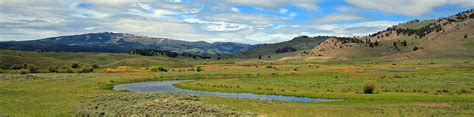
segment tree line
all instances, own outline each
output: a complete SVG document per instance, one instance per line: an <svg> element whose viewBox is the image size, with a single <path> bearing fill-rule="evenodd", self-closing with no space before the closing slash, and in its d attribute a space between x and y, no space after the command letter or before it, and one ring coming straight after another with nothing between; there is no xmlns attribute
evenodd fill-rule
<svg viewBox="0 0 474 117"><path fill-rule="evenodd" d="M195 59L208 59L212 58L208 55L200 55L191 53L183 52L180 53L176 52L163 50L151 49L135 49L128 52L131 54L135 54L145 56L165 56L173 58L175 58L179 56L188 57Z"/></svg>

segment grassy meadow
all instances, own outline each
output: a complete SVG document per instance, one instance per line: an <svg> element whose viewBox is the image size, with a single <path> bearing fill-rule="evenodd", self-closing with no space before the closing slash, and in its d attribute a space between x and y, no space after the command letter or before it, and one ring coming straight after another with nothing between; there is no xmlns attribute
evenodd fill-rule
<svg viewBox="0 0 474 117"><path fill-rule="evenodd" d="M123 114L127 115L142 114L167 114L190 115L194 114L219 115L308 116L474 116L474 63L467 59L443 59L392 61L373 60L368 62L364 60L316 62L312 61L244 60L169 60L163 57L143 57L135 55L109 53L105 55L101 53L42 53L11 51L2 51L4 56L19 63L30 63L26 56L35 57L30 61L35 61L40 70L45 72L19 74L10 69L3 69L0 75L0 115L37 116L65 116L89 114L94 115L112 115ZM304 103L298 102L264 101L244 99L224 98L209 96L192 96L184 94L166 93L140 93L112 90L113 84L148 81L173 80L176 79L199 79L195 81L176 84L177 87L188 89L224 92L238 92L297 96L319 98L331 98L344 100L336 102L318 102ZM68 66L72 63L79 63L79 66L99 64L92 72L82 73L78 72L68 73L49 73L47 69L51 65ZM372 82L374 91L369 95L363 91L368 82ZM131 61L126 64L117 64L115 59L108 58L123 57L123 61ZM143 59L147 59L155 63L135 65ZM64 61L56 64L39 64L43 61ZM88 55L81 60L75 56ZM49 55L62 55L53 57ZM106 59L97 59L101 57Z"/></svg>

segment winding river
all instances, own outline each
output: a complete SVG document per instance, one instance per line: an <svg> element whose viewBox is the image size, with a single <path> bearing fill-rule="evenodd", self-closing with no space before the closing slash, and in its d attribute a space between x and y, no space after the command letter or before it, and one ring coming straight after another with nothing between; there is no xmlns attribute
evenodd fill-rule
<svg viewBox="0 0 474 117"><path fill-rule="evenodd" d="M168 81L163 81L143 82L135 83L121 84L115 85L113 89L116 90L125 90L139 92L178 92L188 94L198 95L211 96L215 96L229 98L255 99L260 100L270 100L279 101L300 102L324 102L339 101L336 99L330 99L314 98L300 97L292 96L270 95L259 94L247 93L235 93L219 92L215 92L203 91L183 89L175 87L174 84L180 83L183 82L194 81L192 80L172 80Z"/></svg>

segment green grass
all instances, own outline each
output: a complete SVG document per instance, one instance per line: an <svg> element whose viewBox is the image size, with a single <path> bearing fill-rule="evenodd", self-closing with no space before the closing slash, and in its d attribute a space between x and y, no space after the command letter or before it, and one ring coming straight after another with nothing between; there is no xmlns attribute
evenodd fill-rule
<svg viewBox="0 0 474 117"><path fill-rule="evenodd" d="M474 79L474 64L465 58L435 59L419 59L400 61L392 61L361 59L349 61L330 61L326 62L304 61L284 61L272 60L268 61L246 60L205 61L179 60L168 60L168 58L152 57L143 57L125 54L83 53L67 53L57 57L48 57L48 54L61 54L59 53L42 53L11 51L0 51L6 53L0 56L14 56L20 53L27 60L40 63L48 59L57 64L82 61L94 61L95 56L127 56L120 60L105 60L104 64L112 67L124 65L132 65L131 69L142 69L142 66L163 66L168 68L168 72L153 72L147 71L111 73L104 73L103 68L97 70L93 73L49 73L27 74L0 74L0 115L37 116L70 116L84 109L84 104L94 105L100 103L117 104L111 101L96 101L106 95L124 95L119 97L137 96L141 99L142 95L129 92L111 90L113 85L122 83L182 79L200 79L194 82L179 84L177 86L190 89L226 92L238 92L300 96L308 97L344 99L346 101L325 103L303 103L263 101L202 96L192 104L184 107L214 107L222 106L236 113L255 113L271 116L312 116L316 115L325 116L403 116L428 116L432 115L453 116L468 116L474 114ZM362 94L363 85L366 80L373 80L377 82L376 94ZM123 101L135 106L128 108L132 111L149 103L130 103L130 101ZM86 112L93 112L106 111L112 113L121 108L109 108L102 110L90 110ZM146 65L137 65L136 61L147 59ZM83 54L91 56L82 60L73 56L82 56ZM201 66L204 70L200 72L195 71L196 66ZM23 61L21 57L15 57L21 65ZM396 72L407 70L417 70L414 72ZM1 63L9 63L7 60ZM125 60L130 62L121 63Z"/></svg>
<svg viewBox="0 0 474 117"><path fill-rule="evenodd" d="M316 116L359 116L363 117L370 116L470 116L474 113L473 109L474 103L450 103L444 105L456 105L454 106L433 106L435 105L444 103L385 103L365 101L366 102L356 102L324 103L302 103L280 102L270 102L236 99L231 99L207 97L203 97L202 101L207 103L228 105L237 109L235 110L246 112L257 112L262 115L271 116L309 116L307 117Z"/></svg>
<svg viewBox="0 0 474 117"><path fill-rule="evenodd" d="M440 115L445 116L468 116L474 114L474 96L473 92L474 76L471 72L474 68L470 65L461 67L454 67L456 64L445 64L437 63L432 65L428 64L419 65L411 62L397 63L397 65L385 64L372 65L368 64L342 65L319 65L319 68L313 68L300 65L296 74L290 75L263 76L255 78L208 79L177 84L178 87L189 89L224 92L237 92L299 96L321 98L329 98L346 99L341 102L319 103L301 103L279 102L264 102L234 99L224 99L211 97L203 98L209 100L202 100L209 103L228 105L242 111L247 111L258 112L265 115L274 116L289 116L293 115L304 116L312 116L316 115L327 116L424 116ZM374 80L378 82L378 86L376 89L376 94L361 94L363 90L363 83L368 80ZM382 69L417 69L417 72L398 72L382 71ZM287 71L284 67L280 66L279 73ZM299 72L310 75L298 76ZM262 72L254 68L253 72ZM461 93L464 89L469 92ZM312 73L305 73L308 71Z"/></svg>
<svg viewBox="0 0 474 117"><path fill-rule="evenodd" d="M310 68L300 67L299 69L302 73L295 72L294 75L301 74L306 74L301 76L289 76L283 75L267 76L263 76L259 78L214 79L202 80L192 82L177 84L178 87L202 90L226 92L250 92L268 94L292 95L312 97L335 98L368 99L375 99L397 101L397 100L406 101L414 100L415 101L430 101L445 100L462 101L468 99L468 101L474 101L473 95L469 93L459 93L465 90L473 90L474 79L473 81L474 74L470 73L473 69L472 67L452 68L440 68L436 67L428 69L421 69L414 72L393 72L381 71L384 69L415 69L416 65L404 68L397 68L396 65L392 68L375 69L351 66L333 69L329 68ZM362 92L363 83L368 80L373 80L378 82L379 86L376 90L377 94L373 95L357 94ZM410 96L417 97L417 99L409 99ZM312 73L305 73L305 71L312 71ZM342 70L348 72L337 72ZM287 70L280 70L283 72Z"/></svg>
<svg viewBox="0 0 474 117"><path fill-rule="evenodd" d="M104 53L82 52L34 52L18 51L4 50L0 50L0 69L6 69L14 65L20 65L25 63L29 63L34 64L46 69L50 66L61 66L74 63L89 64L91 65L96 64L102 67L130 66L141 67L148 67L154 65L159 65L167 67L188 67L192 65L185 60L187 59L182 60L159 56L150 57L146 56L134 55L123 53Z"/></svg>
<svg viewBox="0 0 474 117"><path fill-rule="evenodd" d="M39 116L58 115L70 115L76 113L83 103L92 101L101 95L121 92L110 90L112 85L121 83L175 79L204 78L195 82L178 84L179 87L202 90L229 92L248 92L264 94L272 94L327 98L346 99L342 102L320 103L265 102L239 99L232 99L203 96L199 103L214 105L221 105L232 108L239 112L254 112L265 115L277 115L284 116L293 113L303 116L318 114L323 116L337 113L342 116L354 113L361 116L366 115L437 115L466 115L471 114L474 107L473 82L474 74L470 72L474 70L471 63L439 61L433 65L424 61L407 61L403 62L389 62L373 64L367 63L353 63L349 64L329 63L271 63L273 68L266 68L266 63L259 63L255 66L240 66L241 61L234 64L204 65L202 72L190 71L177 71L181 68L166 72L122 73L108 73L66 74L50 73L21 75L17 74L0 74L0 113L12 115L35 115ZM368 80L376 80L380 86L376 88L376 94L359 94L355 92L361 92L363 83ZM417 69L417 72L398 72L382 71L386 69ZM459 93L463 89L471 92ZM443 92L444 88L450 92Z"/></svg>

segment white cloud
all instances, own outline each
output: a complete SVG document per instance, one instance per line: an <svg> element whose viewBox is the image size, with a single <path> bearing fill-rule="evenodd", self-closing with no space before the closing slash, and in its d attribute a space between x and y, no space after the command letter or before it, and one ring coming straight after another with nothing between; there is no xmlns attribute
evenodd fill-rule
<svg viewBox="0 0 474 117"><path fill-rule="evenodd" d="M87 27L83 29L87 30L94 30L100 28L98 27Z"/></svg>
<svg viewBox="0 0 474 117"><path fill-rule="evenodd" d="M81 9L77 9L75 14L74 15L74 16L82 18L103 18L111 16L111 14L109 14L105 13L92 10Z"/></svg>
<svg viewBox="0 0 474 117"><path fill-rule="evenodd" d="M210 31L235 31L244 29L249 27L249 26L241 24L230 23L222 22L211 22L213 23L208 23L204 29Z"/></svg>
<svg viewBox="0 0 474 117"><path fill-rule="evenodd" d="M136 6L145 10L149 11L153 11L155 9L153 8L148 4L141 3L137 3L133 5Z"/></svg>
<svg viewBox="0 0 474 117"><path fill-rule="evenodd" d="M230 23L224 22L220 22L204 21L203 21L199 19L193 18L189 18L184 20L184 21L190 23L194 23L203 25L202 28L203 29L209 31L234 31L241 30L246 28L250 28L252 27L244 24Z"/></svg>
<svg viewBox="0 0 474 117"><path fill-rule="evenodd" d="M107 30L115 32L123 32L143 35L152 36L163 37L179 39L194 39L189 37L185 37L185 35L190 34L200 35L199 34L199 32L194 29L192 25L183 23L165 21L153 20L142 20L124 19L114 20L112 19L105 22L104 22L103 26L108 28L107 29Z"/></svg>
<svg viewBox="0 0 474 117"><path fill-rule="evenodd" d="M281 9L280 8L279 13L284 14L286 14L288 11L288 9Z"/></svg>
<svg viewBox="0 0 474 117"><path fill-rule="evenodd" d="M449 1L445 0L347 0L348 3L352 4L361 8L378 10L386 12L393 13L410 16L418 16L423 15L431 11L434 7L442 5L447 3Z"/></svg>
<svg viewBox="0 0 474 117"><path fill-rule="evenodd" d="M283 19L276 17L263 15L255 14L251 14L233 13L215 13L217 14L212 14L200 16L204 19L202 20L217 21L227 22L244 24L255 25L267 25L272 23L281 22Z"/></svg>
<svg viewBox="0 0 474 117"><path fill-rule="evenodd" d="M171 0L169 1L179 3L183 1L179 0Z"/></svg>
<svg viewBox="0 0 474 117"><path fill-rule="evenodd" d="M235 12L239 12L239 9L234 7L231 7L231 11Z"/></svg>
<svg viewBox="0 0 474 117"><path fill-rule="evenodd" d="M65 20L63 19L51 17L42 17L26 16L18 14L10 14L6 13L2 15L0 15L0 23L16 23L14 24L23 23L41 24L44 25L51 25L65 22Z"/></svg>
<svg viewBox="0 0 474 117"><path fill-rule="evenodd" d="M238 4L248 5L250 6L267 8L274 9L287 5L292 5L302 9L311 10L316 10L319 8L317 4L319 2L316 0L228 0L229 3Z"/></svg>
<svg viewBox="0 0 474 117"><path fill-rule="evenodd" d="M317 2L316 0L301 0L297 1L292 1L295 2L294 5L301 8L309 10L319 10L319 6L318 8L316 1Z"/></svg>
<svg viewBox="0 0 474 117"><path fill-rule="evenodd" d="M169 15L177 14L175 12L163 9L156 9L153 11L153 15L154 14L158 16Z"/></svg>
<svg viewBox="0 0 474 117"><path fill-rule="evenodd" d="M449 3L449 4L456 5L460 5L464 7L473 7L474 5L474 0L450 0Z"/></svg>
<svg viewBox="0 0 474 117"><path fill-rule="evenodd" d="M174 15L179 13L171 11L170 10L155 8L149 5L149 4L140 3L136 3L131 5L132 7L132 9L128 9L128 13L135 15L141 16L144 17L164 18L168 15Z"/></svg>
<svg viewBox="0 0 474 117"><path fill-rule="evenodd" d="M297 36L300 36L300 34L296 34L280 33L272 33L258 32L256 33L255 33L245 36L245 38L252 41L256 43L263 43L274 42L278 42L286 40L291 39Z"/></svg>
<svg viewBox="0 0 474 117"><path fill-rule="evenodd" d="M0 26L0 34L1 36L0 41L21 40L27 40L36 39L39 37L44 37L59 36L57 35L61 33L57 31L53 31L38 29L22 29L18 28L14 29L10 29L2 28Z"/></svg>
<svg viewBox="0 0 474 117"><path fill-rule="evenodd" d="M368 21L366 22L355 23L349 24L332 24L316 25L312 26L312 28L318 30L319 34L324 35L343 36L363 36L382 30L397 24L399 24L399 22L391 21Z"/></svg>
<svg viewBox="0 0 474 117"><path fill-rule="evenodd" d="M299 14L295 12L291 12L289 15L290 18L292 18L298 15Z"/></svg>
<svg viewBox="0 0 474 117"><path fill-rule="evenodd" d="M348 14L329 14L331 15L326 15L315 19L314 18L315 22L320 23L328 23L342 21L358 21L367 20L367 18L356 15Z"/></svg>

